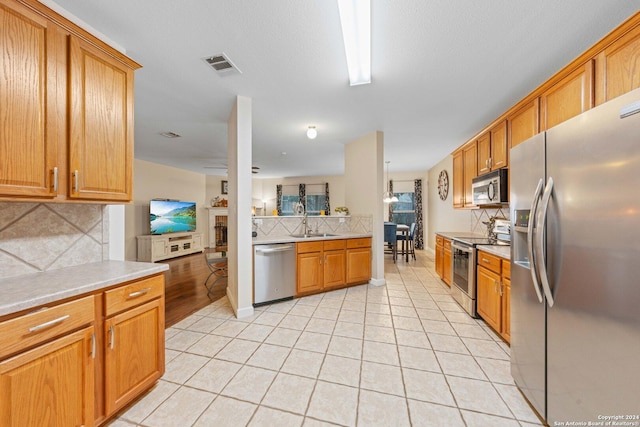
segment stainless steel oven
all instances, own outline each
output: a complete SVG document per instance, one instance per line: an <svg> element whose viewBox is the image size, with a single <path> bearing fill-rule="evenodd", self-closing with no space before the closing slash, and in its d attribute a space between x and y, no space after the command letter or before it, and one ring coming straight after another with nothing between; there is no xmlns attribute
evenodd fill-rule
<svg viewBox="0 0 640 427"><path fill-rule="evenodd" d="M477 317L476 310L476 283L475 279L476 257L476 250L474 245L453 238L452 243L452 278L451 295L471 317Z"/></svg>

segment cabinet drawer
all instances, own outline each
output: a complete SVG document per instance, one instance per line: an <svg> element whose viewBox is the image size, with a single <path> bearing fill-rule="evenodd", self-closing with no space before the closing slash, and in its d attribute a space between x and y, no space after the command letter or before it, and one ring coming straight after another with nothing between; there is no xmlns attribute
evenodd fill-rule
<svg viewBox="0 0 640 427"><path fill-rule="evenodd" d="M482 266L498 274L501 274L501 258L497 256L492 255L482 251L478 251L478 255L477 264Z"/></svg>
<svg viewBox="0 0 640 427"><path fill-rule="evenodd" d="M368 238L347 239L347 248L351 249L352 248L372 247L371 246L371 238L367 237Z"/></svg>
<svg viewBox="0 0 640 427"><path fill-rule="evenodd" d="M344 240L328 240L324 241L323 249L326 251L333 250L340 250L345 249L345 245L346 241Z"/></svg>
<svg viewBox="0 0 640 427"><path fill-rule="evenodd" d="M164 292L164 275L159 275L134 282L105 292L105 315L109 316L132 307L162 296Z"/></svg>
<svg viewBox="0 0 640 427"><path fill-rule="evenodd" d="M323 241L313 241L309 242L302 242L296 243L296 249L297 253L319 252L323 250Z"/></svg>
<svg viewBox="0 0 640 427"><path fill-rule="evenodd" d="M25 315L0 323L0 335L3 343L0 349L0 360L4 357L74 330L93 322L94 316L94 296L88 296L77 300L51 307L46 307Z"/></svg>
<svg viewBox="0 0 640 427"><path fill-rule="evenodd" d="M445 239L443 239L443 243L444 249L451 250L451 240Z"/></svg>
<svg viewBox="0 0 640 427"><path fill-rule="evenodd" d="M442 236L436 235L436 246L442 246L443 244L443 240L444 240Z"/></svg>
<svg viewBox="0 0 640 427"><path fill-rule="evenodd" d="M502 259L502 276L506 278L510 278L510 260L506 259Z"/></svg>

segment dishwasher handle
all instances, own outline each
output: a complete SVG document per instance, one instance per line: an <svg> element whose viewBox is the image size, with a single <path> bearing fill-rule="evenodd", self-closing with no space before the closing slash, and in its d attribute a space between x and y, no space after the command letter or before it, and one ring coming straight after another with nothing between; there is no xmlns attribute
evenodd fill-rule
<svg viewBox="0 0 640 427"><path fill-rule="evenodd" d="M256 248L256 253L267 253L284 252L292 250L294 250L296 246L288 245L284 246L275 248Z"/></svg>

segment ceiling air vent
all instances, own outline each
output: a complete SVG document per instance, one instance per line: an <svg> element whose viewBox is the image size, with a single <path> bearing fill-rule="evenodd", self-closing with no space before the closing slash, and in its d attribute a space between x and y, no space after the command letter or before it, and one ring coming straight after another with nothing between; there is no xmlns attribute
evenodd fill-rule
<svg viewBox="0 0 640 427"><path fill-rule="evenodd" d="M222 76L226 75L231 74L241 73L241 71L228 59L224 53L213 55L202 59L215 70L218 74Z"/></svg>
<svg viewBox="0 0 640 427"><path fill-rule="evenodd" d="M167 138L178 138L182 136L178 134L170 131L166 132L163 132L159 134Z"/></svg>

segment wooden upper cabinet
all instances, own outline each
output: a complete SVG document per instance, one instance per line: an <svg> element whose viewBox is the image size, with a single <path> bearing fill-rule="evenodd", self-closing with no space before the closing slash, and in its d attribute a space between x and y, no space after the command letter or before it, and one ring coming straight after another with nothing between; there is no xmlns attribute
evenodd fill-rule
<svg viewBox="0 0 640 427"><path fill-rule="evenodd" d="M630 31L608 46L596 56L596 91L596 105L599 105L632 90L640 87L640 26L637 26Z"/></svg>
<svg viewBox="0 0 640 427"><path fill-rule="evenodd" d="M519 109L508 117L509 143L511 149L522 142L539 133L539 99L536 98L524 105Z"/></svg>
<svg viewBox="0 0 640 427"><path fill-rule="evenodd" d="M70 41L70 132L69 164L70 194L71 198L128 201L132 198L133 124L133 70L89 44L71 36Z"/></svg>
<svg viewBox="0 0 640 427"><path fill-rule="evenodd" d="M492 128L490 129L491 139L491 170L493 170L508 167L508 152L507 125L507 121L503 120Z"/></svg>
<svg viewBox="0 0 640 427"><path fill-rule="evenodd" d="M476 141L471 142L463 147L464 191L464 207L469 207L473 206L472 181L473 178L477 177L477 146Z"/></svg>
<svg viewBox="0 0 640 427"><path fill-rule="evenodd" d="M491 162L491 136L489 132L485 132L477 141L477 171L478 175L482 175L491 171L490 160Z"/></svg>
<svg viewBox="0 0 640 427"><path fill-rule="evenodd" d="M453 165L452 190L453 208L460 208L464 207L464 170L463 151L459 150L453 153Z"/></svg>
<svg viewBox="0 0 640 427"><path fill-rule="evenodd" d="M542 94L540 98L540 126L541 130L546 130L558 124L582 113L591 108L593 104L593 65L592 60L588 62L576 69Z"/></svg>
<svg viewBox="0 0 640 427"><path fill-rule="evenodd" d="M57 166L57 133L55 117L56 87L56 27L44 18L13 1L0 0L0 55L3 61L0 70L0 195L17 196L52 197L56 194L53 181L54 171Z"/></svg>

